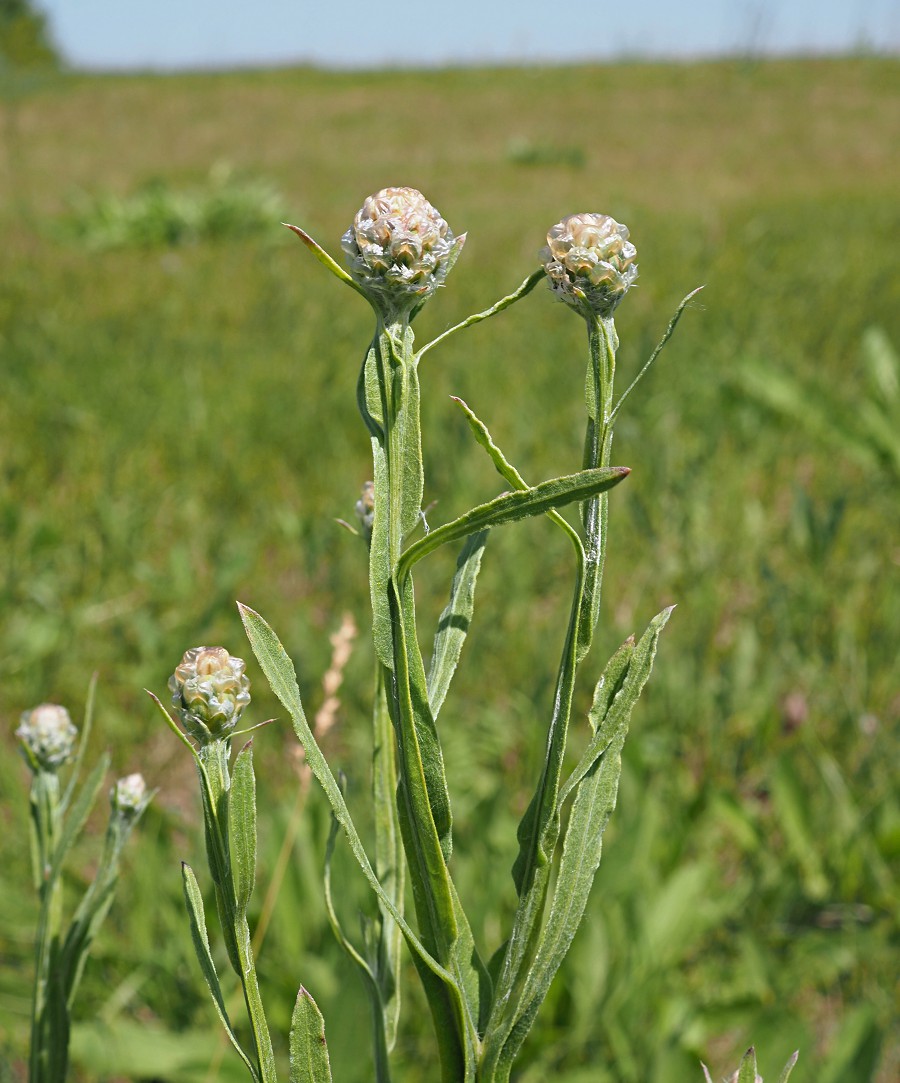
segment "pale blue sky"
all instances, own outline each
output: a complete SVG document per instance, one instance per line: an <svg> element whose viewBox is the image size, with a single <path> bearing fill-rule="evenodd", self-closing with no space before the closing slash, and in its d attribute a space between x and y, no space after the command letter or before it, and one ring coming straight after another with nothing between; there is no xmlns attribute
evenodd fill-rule
<svg viewBox="0 0 900 1083"><path fill-rule="evenodd" d="M535 0L462 0L408 4L392 0L67 0L39 0L50 18L55 39L71 63L88 68L184 68L307 62L330 67L362 67L593 60L622 56L705 56L736 52L795 53L844 52L860 48L896 52L900 46L900 0L690 0L683 4L658 0L627 2Z"/></svg>

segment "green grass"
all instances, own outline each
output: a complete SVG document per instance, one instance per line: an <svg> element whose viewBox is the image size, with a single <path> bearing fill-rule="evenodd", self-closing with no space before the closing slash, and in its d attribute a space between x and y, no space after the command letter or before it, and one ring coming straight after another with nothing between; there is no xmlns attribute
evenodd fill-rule
<svg viewBox="0 0 900 1083"><path fill-rule="evenodd" d="M233 600L258 608L284 638L313 711L333 631L347 609L366 629L367 579L360 547L332 523L349 514L368 469L368 442L354 405L357 366L370 331L368 314L296 245L280 243L279 218L300 223L332 251L365 194L388 184L415 184L469 240L448 286L421 317L426 337L515 287L532 268L547 227L574 210L604 210L630 225L642 276L619 313L622 376L637 370L687 290L707 285L620 423L614 457L634 474L611 498L612 541L598 659L668 602L679 602L626 750L625 775L588 919L521 1060L520 1078L662 1083L700 1078L699 1058L724 1071L753 1040L768 1079L799 1045L798 1083L896 1079L900 808L891 776L897 753L897 478L855 457L837 432L815 435L744 393L736 374L763 362L857 412L869 398L862 339L876 325L900 347L900 280L897 276L900 62L862 59L331 75L306 70L178 77L63 77L4 82L0 176L0 453L2 729L0 1051L20 1063L25 1051L33 915L27 870L25 775L11 736L20 711L46 698L80 709L92 670L101 672L95 745L110 745L117 774L140 768L161 791L133 842L116 903L86 974L75 1060L83 1077L201 1080L218 1039L182 916L178 861L201 856L199 813L190 766L140 690L161 691L186 646L215 641L247 654ZM500 929L489 901L512 907L513 832L535 768L563 628L568 552L549 525L537 521L493 540L479 586L479 611L500 615L494 628L476 620L442 725L457 821L456 875L479 939L491 951ZM427 493L436 523L497 492L497 478L447 396L466 398L529 480L579 464L584 346L575 322L542 290L519 307L433 352L422 365ZM367 1012L358 980L329 938L318 882L328 813L314 792L259 967L283 1037L297 984L309 986L324 1012L338 1081L371 1078L355 1055ZM165 250L87 251L60 224L76 192L126 199L153 178L174 190L196 189L221 160L284 194L268 234ZM273 868L296 785L284 722L258 734L262 884ZM364 805L370 653L362 635L347 672L331 755L350 775L350 801ZM409 1011L401 1038L399 1083L431 1080L431 1031L423 1008ZM349 927L367 896L350 861L335 868ZM441 609L441 568L417 581L427 613ZM559 582L547 581L525 556L542 547L558 558ZM278 713L256 673L254 719ZM511 143L541 148L540 161L517 162ZM238 1078L226 1052L220 1078Z"/></svg>

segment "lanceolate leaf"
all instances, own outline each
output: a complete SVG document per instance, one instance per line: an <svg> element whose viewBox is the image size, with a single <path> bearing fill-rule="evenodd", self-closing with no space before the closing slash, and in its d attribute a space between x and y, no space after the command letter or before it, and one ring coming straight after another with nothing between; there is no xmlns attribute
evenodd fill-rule
<svg viewBox="0 0 900 1083"><path fill-rule="evenodd" d="M487 530L471 535L466 541L461 550L451 587L449 601L439 619L430 669L427 682L429 704L433 717L437 718L456 668L473 615L476 582L488 534Z"/></svg>
<svg viewBox="0 0 900 1083"><path fill-rule="evenodd" d="M432 974L451 987L457 986L454 979L425 949L383 888L374 873L339 787L309 727L300 699L293 664L272 630L260 615L248 607L238 603L242 620L255 655L273 691L291 715L295 731L305 752L310 767L325 792L335 816L346 834L352 851L372 888L401 929L411 949Z"/></svg>
<svg viewBox="0 0 900 1083"><path fill-rule="evenodd" d="M373 716L373 737L372 786L375 822L375 872L385 891L400 912L404 912L405 862L396 801L397 789L396 742L386 698L385 679L390 673L378 663ZM400 930L383 903L379 900L378 982L386 1020L385 1037L388 1050L395 1045L400 1008L400 976L402 937Z"/></svg>
<svg viewBox="0 0 900 1083"><path fill-rule="evenodd" d="M373 620L373 642L377 657L382 665L392 669L392 642L388 596L388 586L392 572L390 554L390 490L385 428L386 405L382 399L379 377L379 346L377 335L367 352L360 375L357 392L358 407L370 433L373 458L374 511L369 553L370 557L369 578Z"/></svg>
<svg viewBox="0 0 900 1083"><path fill-rule="evenodd" d="M499 975L492 1014L484 1040L484 1065L500 1080L506 1079L513 1059L568 948L581 917L599 859L599 841L615 800L618 778L618 753L609 745L618 739L619 751L625 735L630 711L648 677L659 633L669 614L669 610L657 615L633 653L627 642L612 658L597 687L591 721L596 733L592 741L594 774L580 762L582 786L589 786L577 810L573 807L566 837L568 887L560 872L547 926L541 927L553 853L557 843L561 805L574 786L572 779L558 792L551 779L538 791L520 827L520 854L514 869L521 898ZM571 631L565 659L575 657ZM518 997L511 994L518 986L522 991Z"/></svg>
<svg viewBox="0 0 900 1083"><path fill-rule="evenodd" d="M755 1051L754 1047L751 1046L744 1055L738 1070L737 1083L756 1083L757 1075L757 1065Z"/></svg>
<svg viewBox="0 0 900 1083"><path fill-rule="evenodd" d="M370 549L370 584L373 613L373 635L376 652L382 663L390 669L393 665L390 617L388 605L388 584L401 551L403 539L419 525L424 484L419 415L419 386L416 364L412 355L412 331L408 328L380 326L365 359L358 387L358 405L371 436L373 456L374 511Z"/></svg>
<svg viewBox="0 0 900 1083"><path fill-rule="evenodd" d="M549 915L540 937L538 949L527 974L515 1016L506 1023L511 1036L504 1045L500 1063L511 1064L540 1007L580 925L601 856L602 835L616 803L621 766L621 751L627 734L631 712L649 676L660 633L672 610L666 609L655 618L636 647L628 641L615 653L597 687L590 719L596 734L575 771L559 794L560 806L574 787L578 786L566 830L561 861Z"/></svg>
<svg viewBox="0 0 900 1083"><path fill-rule="evenodd" d="M253 1079L258 1080L258 1072L240 1045L229 1019L209 945L202 895L194 874L189 865L182 864L184 894L195 951L217 1012L229 1038L250 1072Z"/></svg>
<svg viewBox="0 0 900 1083"><path fill-rule="evenodd" d="M466 537L483 529L535 516L576 501L582 501L621 482L631 471L626 467L611 467L582 471L576 474L553 479L521 491L504 494L449 523L435 529L409 547L400 560L397 571L398 580L402 582L415 563L444 544Z"/></svg>
<svg viewBox="0 0 900 1083"><path fill-rule="evenodd" d="M244 917L255 883L257 832L255 781L252 762L252 741L248 741L236 758L233 769L228 803L229 841L235 901L238 917Z"/></svg>
<svg viewBox="0 0 900 1083"><path fill-rule="evenodd" d="M398 801L415 903L423 938L441 963L455 975L465 1008L462 1018L466 1035L466 1064L472 1057L472 1039L477 1032L486 972L477 954L468 922L457 897L446 864L450 851L450 804L440 747L428 705L424 673L416 644L412 584L407 579L403 598L394 609L397 644L395 667L395 695L392 700L398 739L401 782ZM446 1030L436 1018L437 1031ZM442 1011L440 1004L432 1003L432 1009ZM442 1055L442 1062L446 1071L447 1057Z"/></svg>
<svg viewBox="0 0 900 1083"><path fill-rule="evenodd" d="M343 268L308 234L300 227L287 223L281 223L295 233L319 261L341 281L365 297L365 293L352 278L347 271Z"/></svg>
<svg viewBox="0 0 900 1083"><path fill-rule="evenodd" d="M595 699L589 716L595 734L560 794L560 804L564 801L570 792L587 774L621 727L627 727L632 710L650 675L660 634L674 607L668 607L655 617L627 660L627 668L617 674L614 670L606 680L602 678L595 691ZM616 663L617 671L625 660L623 653L627 643L613 657L610 664ZM620 683L619 691L614 691L611 703L606 702L607 693L615 687L615 683Z"/></svg>
<svg viewBox="0 0 900 1083"><path fill-rule="evenodd" d="M323 1016L309 993L301 985L293 1011L290 1033L290 1083L330 1083L332 1078L325 1037Z"/></svg>

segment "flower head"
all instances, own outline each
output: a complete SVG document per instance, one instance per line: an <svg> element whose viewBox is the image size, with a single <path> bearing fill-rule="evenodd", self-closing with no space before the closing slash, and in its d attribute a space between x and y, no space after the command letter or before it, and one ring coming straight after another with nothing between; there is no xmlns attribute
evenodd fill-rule
<svg viewBox="0 0 900 1083"><path fill-rule="evenodd" d="M186 651L181 662L168 682L172 695L172 704L187 732L203 744L215 739L225 738L233 731L243 710L250 701L249 681L244 673L245 663L242 659L231 656L224 647L197 647Z"/></svg>
<svg viewBox="0 0 900 1083"><path fill-rule="evenodd" d="M603 214L582 213L566 217L548 232L547 245L540 253L552 291L563 301L584 315L610 316L637 277L636 249L630 241L628 228Z"/></svg>
<svg viewBox="0 0 900 1083"><path fill-rule="evenodd" d="M77 730L71 721L68 711L64 707L53 704L42 704L29 711L24 712L15 733L22 742L26 757L33 770L55 771L71 758L76 744Z"/></svg>
<svg viewBox="0 0 900 1083"><path fill-rule="evenodd" d="M110 794L110 798L113 810L126 820L131 820L141 813L149 800L146 784L141 774L135 773L118 780Z"/></svg>
<svg viewBox="0 0 900 1083"><path fill-rule="evenodd" d="M447 223L421 193L410 187L390 187L369 196L355 216L353 224L342 237L342 245L350 274L374 305L388 318L406 314L430 297L443 282L460 251L465 237L455 238Z"/></svg>

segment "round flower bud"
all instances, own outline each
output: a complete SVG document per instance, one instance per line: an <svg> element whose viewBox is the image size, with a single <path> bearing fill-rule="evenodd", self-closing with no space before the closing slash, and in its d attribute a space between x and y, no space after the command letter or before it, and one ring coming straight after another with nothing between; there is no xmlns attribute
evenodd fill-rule
<svg viewBox="0 0 900 1083"><path fill-rule="evenodd" d="M374 496L374 482L366 481L363 485L361 495L355 506L355 513L360 523L363 535L367 542L371 539L374 516L375 501Z"/></svg>
<svg viewBox="0 0 900 1083"><path fill-rule="evenodd" d="M110 795L111 804L114 810L126 819L130 819L141 812L148 799L146 784L141 774L135 773L118 780Z"/></svg>
<svg viewBox="0 0 900 1083"><path fill-rule="evenodd" d="M187 732L201 743L227 737L235 727L243 710L250 701L249 680L244 674L245 664L244 660L231 656L224 647L197 647L186 651L181 662L168 682L172 695L172 704Z"/></svg>
<svg viewBox="0 0 900 1083"><path fill-rule="evenodd" d="M53 704L42 704L22 714L19 727L15 731L16 735L22 742L30 765L34 769L55 771L70 759L74 751L77 738L77 730L71 721L68 711L64 707Z"/></svg>
<svg viewBox="0 0 900 1083"><path fill-rule="evenodd" d="M567 217L551 228L547 236L547 245L540 253L552 291L563 301L584 315L611 316L637 276L636 249L630 241L628 228L603 214L582 213Z"/></svg>
<svg viewBox="0 0 900 1083"><path fill-rule="evenodd" d="M456 239L445 220L420 192L410 187L390 187L368 197L356 215L353 224L342 237L342 246L350 274L373 304L387 317L406 314L429 297L443 282L464 242L464 236Z"/></svg>

